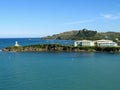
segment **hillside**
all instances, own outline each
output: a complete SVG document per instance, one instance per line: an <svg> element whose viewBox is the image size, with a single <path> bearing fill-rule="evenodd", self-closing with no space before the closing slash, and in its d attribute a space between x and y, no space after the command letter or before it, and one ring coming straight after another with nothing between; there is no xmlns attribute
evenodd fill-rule
<svg viewBox="0 0 120 90"><path fill-rule="evenodd" d="M51 36L43 37L43 39L64 39L68 40L66 39L75 40L79 40L86 39L91 40L106 39L114 40L115 42L116 39L120 40L120 32L103 32L101 33L96 31L84 29L80 30L76 30L65 32L59 34L55 34Z"/></svg>

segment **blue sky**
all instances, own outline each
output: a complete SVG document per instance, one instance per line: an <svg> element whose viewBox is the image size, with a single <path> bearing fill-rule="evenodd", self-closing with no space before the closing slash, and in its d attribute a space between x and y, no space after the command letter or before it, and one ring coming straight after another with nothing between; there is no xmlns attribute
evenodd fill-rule
<svg viewBox="0 0 120 90"><path fill-rule="evenodd" d="M96 30L99 32L114 31L119 32L120 30L120 0L0 0L0 37L40 37L48 35L56 34L58 33L67 31L72 30L77 30L85 28L91 30Z"/></svg>

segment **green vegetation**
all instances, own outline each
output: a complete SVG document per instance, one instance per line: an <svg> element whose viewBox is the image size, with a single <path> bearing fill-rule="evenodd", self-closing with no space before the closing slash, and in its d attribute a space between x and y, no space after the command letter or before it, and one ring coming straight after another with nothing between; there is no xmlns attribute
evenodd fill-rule
<svg viewBox="0 0 120 90"><path fill-rule="evenodd" d="M38 45L34 45L24 46L15 47L17 46L12 47L8 47L2 50L4 51L8 51L23 52L32 52L30 51L34 52L51 51L61 51L76 52L83 52L81 51L90 52L120 52L120 47L96 47L98 46L92 47L86 47L80 46L76 47L72 46L68 46L56 44L42 44ZM77 32L77 30L66 32L60 34L52 35L54 36L43 37L43 39L66 39L77 40L81 40L85 39L88 40L92 40L107 39L112 40L118 43L119 46L120 44L120 33L118 32L111 32L99 33L96 31L89 30L85 29L81 30L78 30Z"/></svg>
<svg viewBox="0 0 120 90"><path fill-rule="evenodd" d="M34 45L24 46L14 47L16 46L12 47L8 47L2 50L4 51L8 51L23 52L41 52L46 51L46 52L50 51L61 52L65 51L70 52L120 52L120 47L80 47L82 46L77 47L71 46L67 46L56 44L44 44L40 45Z"/></svg>
<svg viewBox="0 0 120 90"><path fill-rule="evenodd" d="M120 40L119 42L120 38L120 32L105 32L101 33L96 31L84 29L82 30L75 30L67 32L59 33L61 34L56 34L52 36L43 37L43 39L64 39L69 40L67 39L74 40L84 40L82 39L92 40L107 39L115 41L119 44L120 44Z"/></svg>

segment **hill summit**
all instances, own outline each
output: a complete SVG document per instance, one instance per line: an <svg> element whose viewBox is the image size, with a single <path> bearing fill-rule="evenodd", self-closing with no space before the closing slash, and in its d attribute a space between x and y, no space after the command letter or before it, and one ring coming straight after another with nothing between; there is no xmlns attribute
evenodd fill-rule
<svg viewBox="0 0 120 90"><path fill-rule="evenodd" d="M75 30L64 32L59 34L55 34L51 36L43 37L43 39L57 39L66 40L64 39L69 40L84 40L82 39L91 40L95 40L104 39L115 40L117 40L115 39L120 40L120 32L103 32L101 33L94 30L91 30L84 29L80 30Z"/></svg>

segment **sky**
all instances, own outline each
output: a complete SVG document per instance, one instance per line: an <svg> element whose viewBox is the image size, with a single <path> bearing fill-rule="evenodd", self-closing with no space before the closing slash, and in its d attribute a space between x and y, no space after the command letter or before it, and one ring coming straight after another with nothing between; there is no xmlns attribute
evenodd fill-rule
<svg viewBox="0 0 120 90"><path fill-rule="evenodd" d="M99 32L104 32L111 31L120 32L120 0L0 0L0 38L7 38L26 37L41 37L49 35L57 34L62 32L74 30L80 30L85 28L86 29L91 30L95 30Z"/></svg>

